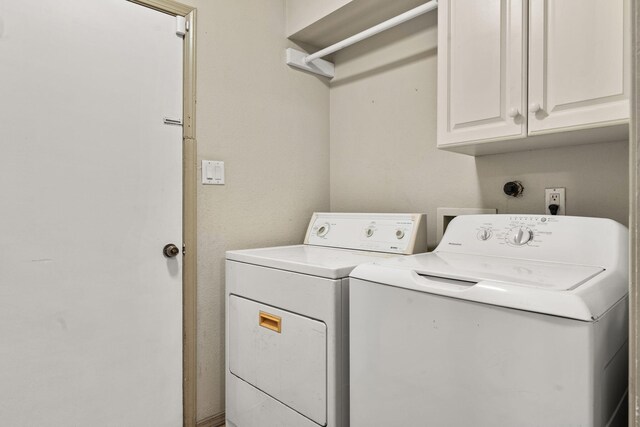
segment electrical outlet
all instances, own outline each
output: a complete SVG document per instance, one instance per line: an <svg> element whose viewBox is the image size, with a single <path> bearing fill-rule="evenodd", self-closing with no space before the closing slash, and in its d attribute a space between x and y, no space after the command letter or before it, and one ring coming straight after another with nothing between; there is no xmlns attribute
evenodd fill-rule
<svg viewBox="0 0 640 427"><path fill-rule="evenodd" d="M545 215L554 215L549 207L549 206L554 205L559 206L555 215L566 215L565 190L565 188L545 188Z"/></svg>

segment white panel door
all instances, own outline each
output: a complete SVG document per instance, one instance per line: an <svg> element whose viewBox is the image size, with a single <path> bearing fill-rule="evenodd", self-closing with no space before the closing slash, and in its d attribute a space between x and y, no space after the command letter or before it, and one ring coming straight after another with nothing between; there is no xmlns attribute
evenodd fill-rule
<svg viewBox="0 0 640 427"><path fill-rule="evenodd" d="M0 258L0 426L182 426L182 256L168 259L161 253L166 242L182 246L182 128L163 124L163 117L180 118L182 114L182 39L175 35L175 18L122 0L0 0L0 239L3 249Z"/></svg>
<svg viewBox="0 0 640 427"><path fill-rule="evenodd" d="M529 133L533 134L565 128L577 128L619 123L628 120L629 114L629 9L627 0L608 0L604 2L597 0L530 0L529 91Z"/></svg>
<svg viewBox="0 0 640 427"><path fill-rule="evenodd" d="M526 136L526 121L523 115L526 104L526 10L522 0L443 0L438 4L438 146L464 142L521 137Z"/></svg>

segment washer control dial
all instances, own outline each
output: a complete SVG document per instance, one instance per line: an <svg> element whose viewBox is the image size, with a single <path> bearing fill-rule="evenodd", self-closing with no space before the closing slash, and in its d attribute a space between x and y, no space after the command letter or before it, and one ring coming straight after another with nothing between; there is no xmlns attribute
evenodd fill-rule
<svg viewBox="0 0 640 427"><path fill-rule="evenodd" d="M372 237L374 233L374 228L372 227L368 227L364 230L366 238Z"/></svg>
<svg viewBox="0 0 640 427"><path fill-rule="evenodd" d="M477 236L479 240L485 241L491 238L492 236L492 231L489 229L484 228L480 230L479 229Z"/></svg>
<svg viewBox="0 0 640 427"><path fill-rule="evenodd" d="M326 236L329 231L330 227L330 225L329 223L325 223L319 227L316 234L320 237L322 237Z"/></svg>
<svg viewBox="0 0 640 427"><path fill-rule="evenodd" d="M401 229L397 229L395 235L398 240L403 239L405 235L405 231Z"/></svg>
<svg viewBox="0 0 640 427"><path fill-rule="evenodd" d="M517 246L521 246L527 244L533 237L533 233L529 228L523 227L517 227L510 230L507 235L506 238L507 243Z"/></svg>

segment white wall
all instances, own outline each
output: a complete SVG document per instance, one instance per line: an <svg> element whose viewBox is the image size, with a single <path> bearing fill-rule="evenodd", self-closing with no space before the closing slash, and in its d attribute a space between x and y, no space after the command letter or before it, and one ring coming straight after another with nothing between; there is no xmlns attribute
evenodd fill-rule
<svg viewBox="0 0 640 427"><path fill-rule="evenodd" d="M337 77L331 83L330 95L331 151L331 209L335 211L398 211L427 212L428 218L429 246L434 248L436 236L436 207L476 207L497 208L500 213L543 213L544 187L562 186L567 188L567 211L573 215L610 217L626 225L628 214L627 141L479 157L477 158L436 150L436 111L437 25L435 13L430 13L342 51L335 56ZM516 199L505 196L502 191L503 183L514 179L521 180L525 187L524 197Z"/></svg>
<svg viewBox="0 0 640 427"><path fill-rule="evenodd" d="M290 36L338 9L353 0L286 0L286 35Z"/></svg>
<svg viewBox="0 0 640 427"><path fill-rule="evenodd" d="M223 412L224 405L224 252L231 249L301 243L311 212L329 210L328 89L324 81L287 68L284 58L285 48L289 46L285 34L285 9L283 0L262 1L240 0L229 1L188 0L198 11L197 69L198 75L197 134L199 159L225 160L226 186L198 186L198 345L197 411L199 420Z"/></svg>

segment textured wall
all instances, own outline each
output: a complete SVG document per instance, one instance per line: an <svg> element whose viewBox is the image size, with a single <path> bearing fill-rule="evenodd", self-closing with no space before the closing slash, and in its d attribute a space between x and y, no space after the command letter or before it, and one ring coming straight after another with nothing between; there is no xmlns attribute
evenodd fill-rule
<svg viewBox="0 0 640 427"><path fill-rule="evenodd" d="M628 180L627 173L628 145L627 141L487 156L477 158L436 150L437 19L435 13L430 13L335 54L336 76L330 88L331 154L331 209L335 211L397 211L426 212L428 216L429 243L431 248L436 244L436 207L474 207L497 208L500 213L542 213L544 208L544 187L567 187L567 212L573 215L609 217L626 225L628 218ZM506 197L502 192L503 183L514 179L520 179L525 187L524 197L516 199Z"/></svg>
<svg viewBox="0 0 640 427"><path fill-rule="evenodd" d="M297 243L302 241L311 212L329 209L328 89L325 81L287 68L284 58L285 48L289 46L285 34L285 9L283 0L259 1L188 0L198 11L197 69L198 75L197 134L199 159L224 160L226 170L226 186L198 186L198 420L224 411L224 254L226 250Z"/></svg>

